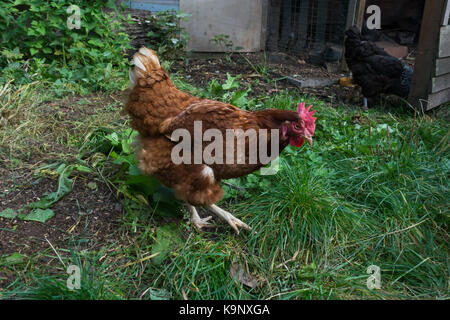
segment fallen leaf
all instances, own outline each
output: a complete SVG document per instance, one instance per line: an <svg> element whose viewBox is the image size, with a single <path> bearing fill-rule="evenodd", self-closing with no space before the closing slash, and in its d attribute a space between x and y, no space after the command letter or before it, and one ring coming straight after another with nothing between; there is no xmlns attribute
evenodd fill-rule
<svg viewBox="0 0 450 320"><path fill-rule="evenodd" d="M8 218L12 219L16 217L17 215L17 214L13 209L9 208L6 209L1 212L0 213L0 217Z"/></svg>
<svg viewBox="0 0 450 320"><path fill-rule="evenodd" d="M18 264L24 261L25 257L25 256L17 252L15 252L9 256L5 257L2 263L0 264L7 265L11 265Z"/></svg>
<svg viewBox="0 0 450 320"><path fill-rule="evenodd" d="M260 77L261 77L261 75L256 73L253 73L245 75L245 77L251 78Z"/></svg>
<svg viewBox="0 0 450 320"><path fill-rule="evenodd" d="M170 252L174 250L183 244L183 240L181 235L181 231L175 223L171 223L157 228L156 233L156 238L155 242L152 246L152 261L155 264L160 264L166 259Z"/></svg>
<svg viewBox="0 0 450 320"><path fill-rule="evenodd" d="M25 215L19 215L19 218L23 220L31 221L35 221L43 223L47 222L46 221L54 216L54 211L50 209L44 209L46 210L40 209L36 209Z"/></svg>
<svg viewBox="0 0 450 320"><path fill-rule="evenodd" d="M141 295L141 299L145 294L147 294L148 292L150 300L168 300L172 298L172 293L169 291L165 289L159 288L149 288Z"/></svg>
<svg viewBox="0 0 450 320"><path fill-rule="evenodd" d="M310 263L312 264L305 265L301 267L298 273L298 277L303 280L313 280L316 278L317 266L315 263Z"/></svg>
<svg viewBox="0 0 450 320"><path fill-rule="evenodd" d="M235 262L231 264L230 268L230 272L233 279L251 288L255 288L256 287L260 284L257 278L247 273L243 265L240 264L236 262Z"/></svg>
<svg viewBox="0 0 450 320"><path fill-rule="evenodd" d="M98 187L96 183L94 182L90 182L87 184L88 188L90 188L91 190L95 190L94 191L98 189Z"/></svg>

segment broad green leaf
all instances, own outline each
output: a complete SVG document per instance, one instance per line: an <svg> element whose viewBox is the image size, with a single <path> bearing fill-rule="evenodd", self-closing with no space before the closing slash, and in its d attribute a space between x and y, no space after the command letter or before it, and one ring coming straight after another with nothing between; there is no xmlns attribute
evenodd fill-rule
<svg viewBox="0 0 450 320"><path fill-rule="evenodd" d="M155 242L152 247L152 254L161 253L152 259L153 263L158 265L162 263L166 259L170 252L175 250L183 244L183 239L181 235L181 231L175 223L171 223L157 228L156 233L156 238Z"/></svg>
<svg viewBox="0 0 450 320"><path fill-rule="evenodd" d="M78 164L76 164L72 167L76 170L87 173L91 173L92 171L92 169L86 166Z"/></svg>
<svg viewBox="0 0 450 320"><path fill-rule="evenodd" d="M155 201L162 202L170 204L172 204L177 201L176 200L173 190L165 187L161 185L161 186L157 192L153 195L153 200Z"/></svg>
<svg viewBox="0 0 450 320"><path fill-rule="evenodd" d="M72 180L68 178L72 172L76 167L75 165L68 166L61 164L56 171L59 175L58 182L58 187L57 191L46 195L38 201L29 204L27 207L32 208L36 208L45 209L50 207L50 206L58 201L72 190Z"/></svg>
<svg viewBox="0 0 450 320"><path fill-rule="evenodd" d="M3 261L0 263L3 265L11 265L18 264L23 262L25 258L25 256L17 252L16 252L2 259Z"/></svg>
<svg viewBox="0 0 450 320"><path fill-rule="evenodd" d="M105 45L98 39L92 39L88 41L88 43L98 47L102 47Z"/></svg>
<svg viewBox="0 0 450 320"><path fill-rule="evenodd" d="M153 200L156 204L156 213L163 217L168 217L179 216L181 211L182 206L179 201L175 198L173 190L165 187L161 184L159 188L156 192L154 192L152 196Z"/></svg>
<svg viewBox="0 0 450 320"><path fill-rule="evenodd" d="M23 220L30 221L35 221L45 223L46 221L54 216L54 211L50 209L44 209L46 210L40 209L36 209L25 215L22 214L18 216Z"/></svg>
<svg viewBox="0 0 450 320"><path fill-rule="evenodd" d="M13 209L9 208L6 209L1 212L0 213L0 217L8 218L12 219L16 217L17 215L17 214Z"/></svg>
<svg viewBox="0 0 450 320"><path fill-rule="evenodd" d="M128 174L130 175L137 176L142 174L139 169L136 165L130 165L130 166L128 170Z"/></svg>
<svg viewBox="0 0 450 320"><path fill-rule="evenodd" d="M149 176L142 175L138 175L136 176L129 176L129 177L125 183L129 185L133 186L134 189L137 189L142 192L146 195L148 196L152 194L160 187L160 183L154 178Z"/></svg>
<svg viewBox="0 0 450 320"><path fill-rule="evenodd" d="M222 85L222 87L224 90L228 90L232 89L239 88L239 82L237 81L238 77L239 76L235 77L231 76L228 72L227 74L227 78L226 82Z"/></svg>
<svg viewBox="0 0 450 320"><path fill-rule="evenodd" d="M169 300L172 296L171 292L165 289L151 288L148 293L149 293L151 301L152 300Z"/></svg>
<svg viewBox="0 0 450 320"><path fill-rule="evenodd" d="M107 139L111 142L111 144L115 146L119 145L119 138L116 132L114 132L110 134L105 137Z"/></svg>
<svg viewBox="0 0 450 320"><path fill-rule="evenodd" d="M131 153L130 149L130 145L128 141L126 140L122 140L121 142L122 150L125 154L129 154Z"/></svg>
<svg viewBox="0 0 450 320"><path fill-rule="evenodd" d="M242 108L246 105L248 101L246 97L248 93L248 91L236 91L233 95L232 99L231 100L231 104L236 106Z"/></svg>

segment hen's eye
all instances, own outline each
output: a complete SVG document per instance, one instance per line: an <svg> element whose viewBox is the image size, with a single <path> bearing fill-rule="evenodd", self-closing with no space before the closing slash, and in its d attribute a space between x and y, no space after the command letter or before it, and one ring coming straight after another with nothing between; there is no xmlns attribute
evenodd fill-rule
<svg viewBox="0 0 450 320"><path fill-rule="evenodd" d="M294 126L295 129L300 129L300 128L299 124L295 123Z"/></svg>

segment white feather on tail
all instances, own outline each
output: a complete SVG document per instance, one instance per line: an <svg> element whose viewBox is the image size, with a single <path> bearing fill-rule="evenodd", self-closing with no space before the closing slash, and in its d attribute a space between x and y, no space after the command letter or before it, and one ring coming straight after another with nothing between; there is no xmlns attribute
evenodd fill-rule
<svg viewBox="0 0 450 320"><path fill-rule="evenodd" d="M133 55L132 63L135 67L129 71L129 77L132 87L134 87L140 78L147 78L151 72L161 69L160 63L158 58L154 51L145 47L141 47L138 52Z"/></svg>

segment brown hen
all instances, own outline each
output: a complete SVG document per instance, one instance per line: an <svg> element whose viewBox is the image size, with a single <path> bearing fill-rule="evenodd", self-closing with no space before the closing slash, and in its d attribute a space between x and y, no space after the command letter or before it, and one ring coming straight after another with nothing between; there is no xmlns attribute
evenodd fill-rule
<svg viewBox="0 0 450 320"><path fill-rule="evenodd" d="M226 211L214 205L223 198L223 190L219 184L221 180L243 176L253 172L275 159L288 144L301 148L305 140L311 143L315 128L314 112L310 112L310 108L306 109L304 104L299 104L297 111L270 109L252 112L243 110L226 103L194 97L177 89L161 66L154 51L142 47L133 57L134 69L129 72L133 88L125 109L131 117L131 126L140 133L140 149L137 155L140 170L145 174L153 176L166 186L174 190L176 198L186 202L191 215L192 223L199 229L212 226L208 221L212 218L200 219L195 206L204 206L223 219L239 234L239 228L250 230L249 226Z"/></svg>

